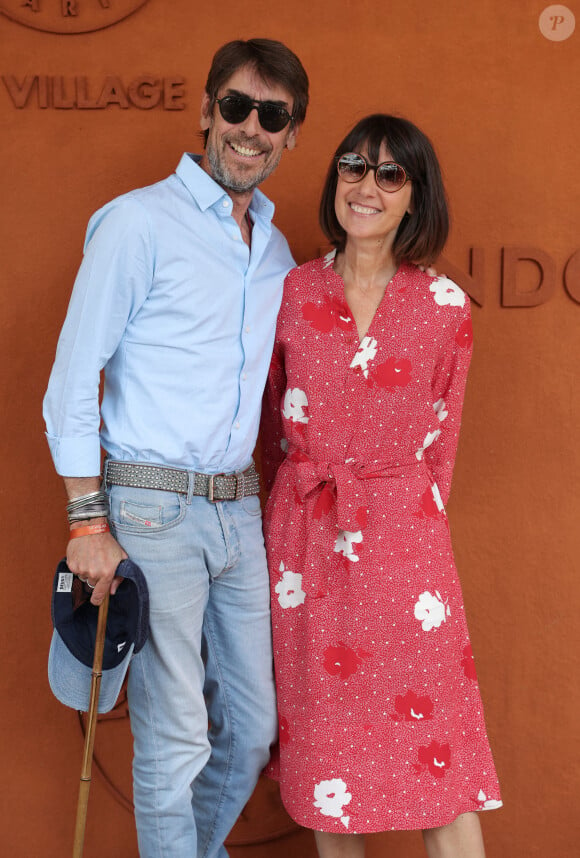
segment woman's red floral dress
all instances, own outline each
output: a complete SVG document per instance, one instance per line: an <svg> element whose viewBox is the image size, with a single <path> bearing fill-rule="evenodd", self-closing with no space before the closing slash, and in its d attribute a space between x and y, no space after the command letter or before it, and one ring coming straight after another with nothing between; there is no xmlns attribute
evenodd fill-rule
<svg viewBox="0 0 580 858"><path fill-rule="evenodd" d="M266 511L265 526L271 578L272 615L281 738L269 772L279 778L283 803L296 822L316 830L356 833L446 825L462 812L500 807L499 789L488 741L444 505L449 493L472 341L469 298L449 279L430 277L412 265L402 265L390 283L368 331L361 343L330 254L293 270L287 278L263 412L262 463L267 477L277 473Z"/></svg>

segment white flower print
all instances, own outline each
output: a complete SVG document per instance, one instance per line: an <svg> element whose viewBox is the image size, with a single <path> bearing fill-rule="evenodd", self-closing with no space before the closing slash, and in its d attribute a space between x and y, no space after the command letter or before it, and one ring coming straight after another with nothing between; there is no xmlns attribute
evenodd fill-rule
<svg viewBox="0 0 580 858"><path fill-rule="evenodd" d="M336 254L336 249L333 250L326 254L323 259L323 270L329 267L333 264Z"/></svg>
<svg viewBox="0 0 580 858"><path fill-rule="evenodd" d="M420 595L418 600L414 607L414 615L417 620L422 621L422 630L427 631L440 627L443 622L446 622L446 617L451 615L450 609L447 603L443 599L437 590L433 596L429 591L425 591Z"/></svg>
<svg viewBox="0 0 580 858"><path fill-rule="evenodd" d="M433 408L440 422L444 421L448 415L448 411L446 409L446 403L442 398L433 404Z"/></svg>
<svg viewBox="0 0 580 858"><path fill-rule="evenodd" d="M347 827L349 823L349 817L343 815L343 807L351 802L352 796L347 790L347 785L342 779L338 778L328 780L324 780L317 784L314 789L314 806L320 809L322 815L340 818L342 823Z"/></svg>
<svg viewBox="0 0 580 858"><path fill-rule="evenodd" d="M431 488L432 496L438 511L443 513L444 509L444 504L441 497L440 492L436 483L432 483Z"/></svg>
<svg viewBox="0 0 580 858"><path fill-rule="evenodd" d="M358 366L362 371L365 378L368 378L368 363L375 358L377 351L377 340L371 337L365 336L361 342L357 351L351 363L350 368L355 370Z"/></svg>
<svg viewBox="0 0 580 858"><path fill-rule="evenodd" d="M485 792L481 789L478 794L478 800L480 809L484 810L491 809L496 809L503 806L502 800L496 800L488 798Z"/></svg>
<svg viewBox="0 0 580 858"><path fill-rule="evenodd" d="M434 300L440 306L451 305L449 306L463 307L465 302L465 294L459 286L450 280L446 278L439 277L430 284L429 288L434 294Z"/></svg>
<svg viewBox="0 0 580 858"><path fill-rule="evenodd" d="M420 461L423 457L424 451L441 435L441 431L442 430L438 429L432 432L428 432L425 438L421 447L416 452L416 458Z"/></svg>
<svg viewBox="0 0 580 858"><path fill-rule="evenodd" d="M275 591L278 595L278 601L283 609L298 607L304 603L306 595L302 588L302 574L293 572L286 569L282 561L279 568L282 575L280 580L275 587Z"/></svg>
<svg viewBox="0 0 580 858"><path fill-rule="evenodd" d="M284 417L289 420L300 423L308 423L309 418L305 411L308 407L308 400L305 392L298 388L290 388L286 390L282 412Z"/></svg>
<svg viewBox="0 0 580 858"><path fill-rule="evenodd" d="M358 562L360 558L356 555L354 545L363 541L362 531L360 530L356 532L340 531L335 541L334 550L337 553L342 553L345 558L352 562Z"/></svg>

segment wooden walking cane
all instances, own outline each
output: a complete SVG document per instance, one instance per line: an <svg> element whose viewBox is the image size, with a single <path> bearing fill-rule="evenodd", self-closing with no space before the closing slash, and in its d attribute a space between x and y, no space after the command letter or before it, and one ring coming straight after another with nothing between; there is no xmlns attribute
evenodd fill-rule
<svg viewBox="0 0 580 858"><path fill-rule="evenodd" d="M82 858L91 778L91 771L98 710L98 704L102 674L102 665L109 601L109 593L107 593L99 608L93 665L91 677L91 685L88 718L85 739L83 759L78 798L73 858Z"/></svg>

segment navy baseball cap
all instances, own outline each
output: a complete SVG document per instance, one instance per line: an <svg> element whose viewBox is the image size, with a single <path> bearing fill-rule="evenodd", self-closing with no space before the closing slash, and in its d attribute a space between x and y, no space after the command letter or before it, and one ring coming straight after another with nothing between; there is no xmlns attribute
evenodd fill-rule
<svg viewBox="0 0 580 858"><path fill-rule="evenodd" d="M91 592L69 568L63 559L57 567L53 582L51 613L54 629L49 652L48 673L51 690L60 702L79 711L88 711L89 707L92 670L99 608L90 602ZM145 578L140 568L129 559L123 559L114 574L124 579L109 601L98 709L99 714L110 711L118 698L132 655L141 650L147 638L149 622L149 596Z"/></svg>

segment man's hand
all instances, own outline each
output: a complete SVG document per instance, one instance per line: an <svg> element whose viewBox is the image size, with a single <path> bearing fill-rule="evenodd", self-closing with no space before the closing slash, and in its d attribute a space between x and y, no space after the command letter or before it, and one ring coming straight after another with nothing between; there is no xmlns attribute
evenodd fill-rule
<svg viewBox="0 0 580 858"><path fill-rule="evenodd" d="M120 562L128 556L120 545L111 534L106 532L102 534L93 534L71 539L67 546L66 558L69 569L88 585L93 591L90 602L95 605L100 605L108 590L113 596L122 581L119 577L115 578L115 572Z"/></svg>
<svg viewBox="0 0 580 858"><path fill-rule="evenodd" d="M120 545L109 532L93 534L71 539L67 546L66 558L69 569L94 590L91 599L92 604L100 605L108 590L113 596L123 579L114 577L118 564L128 556ZM84 478L65 477L64 481L69 500L100 489L100 478L96 476ZM106 518L98 518L72 525L73 529L77 526L106 523Z"/></svg>

